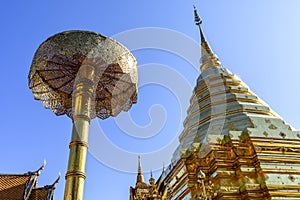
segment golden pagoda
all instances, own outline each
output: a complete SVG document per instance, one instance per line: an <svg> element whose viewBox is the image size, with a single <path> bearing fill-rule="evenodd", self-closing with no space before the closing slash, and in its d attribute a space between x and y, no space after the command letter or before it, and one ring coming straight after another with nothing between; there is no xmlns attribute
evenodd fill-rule
<svg viewBox="0 0 300 200"><path fill-rule="evenodd" d="M195 9L195 21L200 30L201 44L201 71L192 95L184 124L184 129L179 137L180 144L174 152L171 163L156 182L158 194L162 195L162 200L194 200L198 199L209 200L234 200L255 199L259 200L272 199L300 199L300 131L296 131L279 116L265 103L254 94L244 82L222 65L212 50L205 37L201 26L202 22ZM133 198L129 200L141 200L144 198Z"/></svg>
<svg viewBox="0 0 300 200"><path fill-rule="evenodd" d="M144 180L143 171L142 173L141 159L139 155L138 160L138 172L136 181L136 185L133 189L133 187L130 187L130 200L162 200L162 198L160 194L158 192L158 188L156 182L155 184L155 180L152 175L152 171L149 181L149 184L147 184Z"/></svg>

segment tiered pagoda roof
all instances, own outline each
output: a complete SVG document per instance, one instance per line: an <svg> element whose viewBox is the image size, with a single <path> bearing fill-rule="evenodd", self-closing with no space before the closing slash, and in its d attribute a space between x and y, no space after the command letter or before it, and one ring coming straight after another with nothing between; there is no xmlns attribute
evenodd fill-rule
<svg viewBox="0 0 300 200"><path fill-rule="evenodd" d="M195 23L199 27L201 42L201 61L200 68L201 72L196 83L184 123L184 129L179 138L180 144L173 154L172 162L162 174L158 187L158 191L162 196L162 200L196 200L200 199L207 200L259 200L268 199L292 200L300 199L300 131L297 131L287 123L253 92L249 88L240 78L232 73L222 65L206 39L201 26L202 22L195 8Z"/></svg>

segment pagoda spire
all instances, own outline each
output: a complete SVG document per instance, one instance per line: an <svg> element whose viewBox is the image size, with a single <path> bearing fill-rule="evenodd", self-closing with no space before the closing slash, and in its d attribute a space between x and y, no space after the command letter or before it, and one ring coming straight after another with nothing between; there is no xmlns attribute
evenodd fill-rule
<svg viewBox="0 0 300 200"><path fill-rule="evenodd" d="M155 180L153 177L152 168L150 171L150 177L149 182L152 186L154 184Z"/></svg>
<svg viewBox="0 0 300 200"><path fill-rule="evenodd" d="M138 172L137 176L136 185L139 183L145 183L143 174L142 170L141 161L141 157L139 154L138 159Z"/></svg>
<svg viewBox="0 0 300 200"><path fill-rule="evenodd" d="M198 14L196 7L194 5L194 9L195 23L199 28L200 35L201 41L201 65L200 69L202 73L205 69L206 69L213 66L221 66L221 64L219 60L218 59L217 55L215 55L207 40L206 39L201 26L202 22L202 20Z"/></svg>

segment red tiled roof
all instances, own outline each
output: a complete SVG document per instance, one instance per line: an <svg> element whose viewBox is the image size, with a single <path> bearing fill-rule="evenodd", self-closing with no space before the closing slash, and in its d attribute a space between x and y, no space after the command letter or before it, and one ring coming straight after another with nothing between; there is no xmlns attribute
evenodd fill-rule
<svg viewBox="0 0 300 200"><path fill-rule="evenodd" d="M43 187L39 188L37 188L37 181L38 177L40 174L41 170L43 170L45 165L45 161L43 165L37 171L33 172L28 172L24 174L0 174L0 200L24 200L22 199L29 200L53 200L53 196L56 185L60 178L60 174L59 176L52 185L47 185Z"/></svg>
<svg viewBox="0 0 300 200"><path fill-rule="evenodd" d="M28 183L31 177L30 175L0 175L0 199L3 200L18 200L23 199L27 183Z"/></svg>
<svg viewBox="0 0 300 200"><path fill-rule="evenodd" d="M49 189L43 188L35 188L37 189L33 189L30 195L29 200L47 200L47 196L48 196Z"/></svg>

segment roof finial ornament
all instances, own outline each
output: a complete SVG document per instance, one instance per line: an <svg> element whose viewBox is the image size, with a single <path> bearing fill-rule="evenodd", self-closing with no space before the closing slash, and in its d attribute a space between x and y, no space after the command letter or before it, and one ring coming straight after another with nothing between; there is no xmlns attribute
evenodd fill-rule
<svg viewBox="0 0 300 200"><path fill-rule="evenodd" d="M202 20L198 14L198 12L195 6L196 5L193 5L194 9L195 24L198 26L200 26L202 24Z"/></svg>
<svg viewBox="0 0 300 200"><path fill-rule="evenodd" d="M202 21L202 20L198 14L198 12L195 6L193 6L194 8L194 14L195 20L194 18L195 23L199 28L200 35L201 41L201 66L200 68L202 72L206 69L212 66L221 66L221 64L217 57L213 52L209 44L206 39L201 27Z"/></svg>
<svg viewBox="0 0 300 200"><path fill-rule="evenodd" d="M139 154L138 156L138 173L142 173L141 161L141 157Z"/></svg>
<svg viewBox="0 0 300 200"><path fill-rule="evenodd" d="M35 175L39 176L42 170L44 170L44 169L46 165L46 160L44 160L43 164L38 170L34 171L30 171L25 174L30 175Z"/></svg>
<svg viewBox="0 0 300 200"><path fill-rule="evenodd" d="M52 185L48 185L44 186L44 188L49 190L48 193L47 197L46 199L48 200L53 199L54 193L55 188L56 190L56 184L59 182L61 174L60 175L60 171L57 178Z"/></svg>
<svg viewBox="0 0 300 200"><path fill-rule="evenodd" d="M50 189L54 190L56 187L56 186L58 183L60 179L61 175L60 171L58 174L58 176L54 182L50 185L47 185L42 188Z"/></svg>
<svg viewBox="0 0 300 200"><path fill-rule="evenodd" d="M61 175L60 171L57 178L52 185L55 189L57 183L59 182Z"/></svg>
<svg viewBox="0 0 300 200"><path fill-rule="evenodd" d="M144 183L145 181L144 180L142 168L141 161L141 157L142 156L138 155L138 172L137 177L136 184L140 183Z"/></svg>
<svg viewBox="0 0 300 200"><path fill-rule="evenodd" d="M45 167L47 162L46 161L45 159L43 162L43 164L35 173L38 175L40 175L41 171L44 170Z"/></svg>

